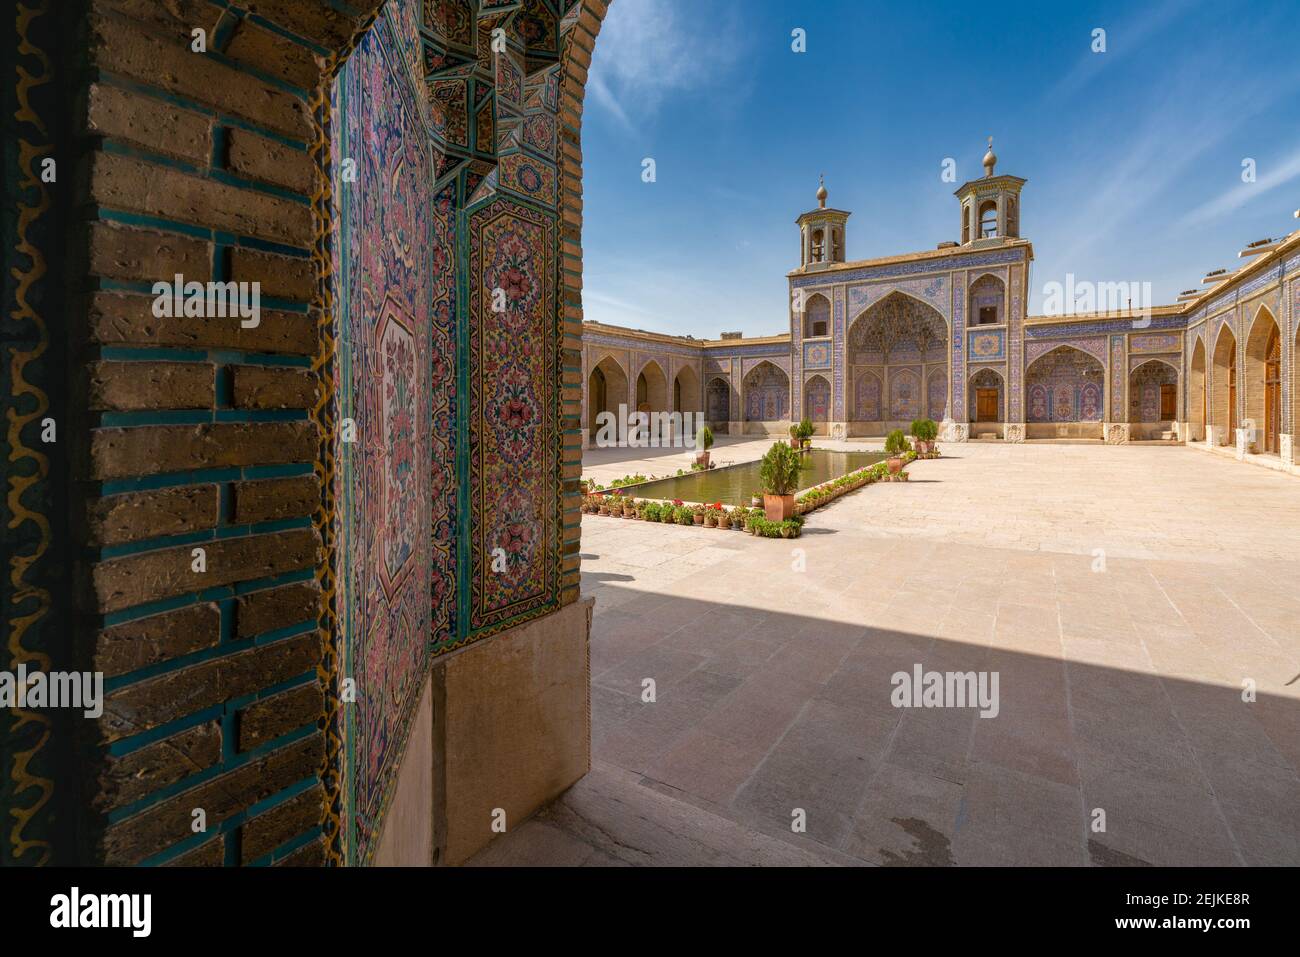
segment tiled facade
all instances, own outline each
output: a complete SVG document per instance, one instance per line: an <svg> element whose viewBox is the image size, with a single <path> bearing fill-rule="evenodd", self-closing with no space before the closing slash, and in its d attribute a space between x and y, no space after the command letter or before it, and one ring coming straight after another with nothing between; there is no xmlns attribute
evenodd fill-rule
<svg viewBox="0 0 1300 957"><path fill-rule="evenodd" d="M732 395L730 421L708 415L715 430L780 433L805 414L830 437L880 436L923 415L942 422L947 441L992 436L1009 441L1069 438L1118 442L1159 439L1182 441L1288 470L1294 469L1292 436L1296 418L1296 312L1300 297L1300 231L1276 242L1233 274L1182 305L1046 316L1026 316L1033 247L1018 234L1021 178L993 174L990 150L985 175L958 188L964 242L940 244L935 250L859 262L843 262L841 242L818 248L808 236L847 231L848 212L826 208L823 185L818 208L800 215L800 266L789 273L789 334L758 339L693 339L587 323L583 330L584 423L591 421L590 375L598 362L621 363L631 350L649 348L702 368L700 389ZM749 401L760 382L749 374L758 362L787 377L787 415L775 420L768 416L783 406L769 396L779 375L762 378L763 401ZM1214 349L1223 334L1241 346L1236 349L1235 406L1228 411L1227 365L1214 363ZM1276 328L1281 382L1265 400L1269 334ZM985 208L990 236L967 226L977 207ZM822 396L828 382L827 415L806 405L809 395ZM831 322L820 337L821 315L831 303ZM1217 419L1212 395L1223 392ZM717 403L690 408L721 409Z"/></svg>

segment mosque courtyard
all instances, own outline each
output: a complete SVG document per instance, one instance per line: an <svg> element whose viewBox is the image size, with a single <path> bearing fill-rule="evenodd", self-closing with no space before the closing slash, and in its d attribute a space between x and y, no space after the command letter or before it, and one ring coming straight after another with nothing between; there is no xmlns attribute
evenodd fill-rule
<svg viewBox="0 0 1300 957"><path fill-rule="evenodd" d="M971 443L945 445L943 459L913 462L910 482L869 485L812 513L798 540L762 539L736 532L583 515L581 588L595 601L591 640L592 771L556 802L478 854L477 864L1280 865L1300 863L1300 594L1300 480L1182 446ZM924 671L998 673L997 714L982 718L977 707L896 708L891 675ZM605 483L628 473L669 474L689 461L686 451L602 449L585 452L583 476ZM713 458L724 463L758 459L770 441L720 439ZM872 448L871 441L817 441L821 448ZM654 681L655 701L643 701L646 678Z"/></svg>

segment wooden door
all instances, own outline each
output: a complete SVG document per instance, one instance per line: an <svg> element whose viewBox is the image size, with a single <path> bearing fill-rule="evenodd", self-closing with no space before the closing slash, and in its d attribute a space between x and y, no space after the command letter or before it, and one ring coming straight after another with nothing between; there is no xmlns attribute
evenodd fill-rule
<svg viewBox="0 0 1300 957"><path fill-rule="evenodd" d="M1172 384L1161 384L1159 400L1160 409L1159 416L1160 420L1173 420L1177 418L1176 407L1176 386Z"/></svg>
<svg viewBox="0 0 1300 957"><path fill-rule="evenodd" d="M999 390L994 388L978 388L976 392L977 422L992 422L997 421L998 413L998 404Z"/></svg>

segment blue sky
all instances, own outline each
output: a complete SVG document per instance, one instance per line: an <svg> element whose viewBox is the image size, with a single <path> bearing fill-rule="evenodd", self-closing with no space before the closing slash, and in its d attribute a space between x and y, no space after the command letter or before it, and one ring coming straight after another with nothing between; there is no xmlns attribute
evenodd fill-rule
<svg viewBox="0 0 1300 957"><path fill-rule="evenodd" d="M1246 242L1293 231L1300 200L1300 18L1296 0L1136 3L959 3L841 0L614 0L597 43L584 110L584 306L587 319L708 338L735 328L756 336L786 331L786 272L798 264L797 214L814 207L818 174L824 172L832 206L850 211L847 258L862 259L928 249L959 236L955 185L939 178L944 158L957 160L957 184L978 176L988 134L994 135L999 171L1028 178L1022 197L1022 235L1034 243L1031 312L1041 310L1043 285L1073 273L1079 281L1151 281L1156 303L1167 303L1211 269L1238 265L1237 252ZM791 30L806 30L807 53L791 52ZM1106 53L1092 53L1093 29L1106 29ZM655 159L657 181L642 182L642 160ZM1242 161L1255 160L1255 183L1242 183Z"/></svg>

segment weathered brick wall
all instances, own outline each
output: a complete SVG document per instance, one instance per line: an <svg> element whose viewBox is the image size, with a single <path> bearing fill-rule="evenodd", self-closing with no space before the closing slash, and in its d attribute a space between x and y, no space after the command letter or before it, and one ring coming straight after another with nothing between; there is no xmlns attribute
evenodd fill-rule
<svg viewBox="0 0 1300 957"><path fill-rule="evenodd" d="M38 823L6 850L6 859L169 864L321 863L331 858L341 738L330 730L337 704L321 690L338 680L334 638L330 478L334 468L325 422L333 391L330 283L321 253L330 211L322 86L368 26L383 0L334 5L312 0L86 0L57 12L83 24L81 31L61 31L48 0L32 0L67 47L65 110L45 114L69 122L67 150L55 140L16 160L27 193L19 207L39 217L45 198L26 176L43 150L67 160L41 229L66 239L47 275L66 288L66 300L48 299L9 340L43 353L36 415L52 411L66 441L23 483L34 506L18 537L36 551L11 561L33 573L14 600L44 602L14 647L38 665L102 671L107 694L103 717L70 722L76 733L22 716L29 738L76 739L77 763L60 778L39 754L22 786L37 789ZM579 130L583 84L605 4L589 0L585 7L563 4L562 158L562 605L578 599L581 349L581 160ZM186 281L261 283L261 323L245 329L236 317L155 316L153 284L178 274ZM76 817L77 839L64 858L33 838ZM39 428L21 383L7 381L6 407L22 409L21 439ZM59 631L76 635L71 650L49 657ZM11 228L6 234L6 264L22 257ZM32 324L58 316L55 342ZM21 632L20 611L5 609L6 631ZM28 117L29 133L42 134L41 117ZM193 829L200 809L207 829Z"/></svg>
<svg viewBox="0 0 1300 957"><path fill-rule="evenodd" d="M316 863L322 860L323 697L317 673L321 655L319 432L310 414L323 388L313 368L318 356L313 196L318 187L309 99L332 55L346 49L366 18L346 16L323 3L265 0L232 7L203 0L92 0L87 21L89 77L77 115L86 148L78 171L76 250L90 278L76 304L78 395L84 395L88 449L76 464L78 546L85 550L76 596L87 623L89 666L106 673L106 707L87 742L94 771L86 783L86 802L98 813L91 854L108 863ZM154 317L152 284L180 273L186 281L259 281L263 300L260 325L244 329L237 318ZM193 51L194 29L204 30L207 52ZM206 832L192 830L197 807L206 813ZM194 571L194 548L205 549L206 569Z"/></svg>

